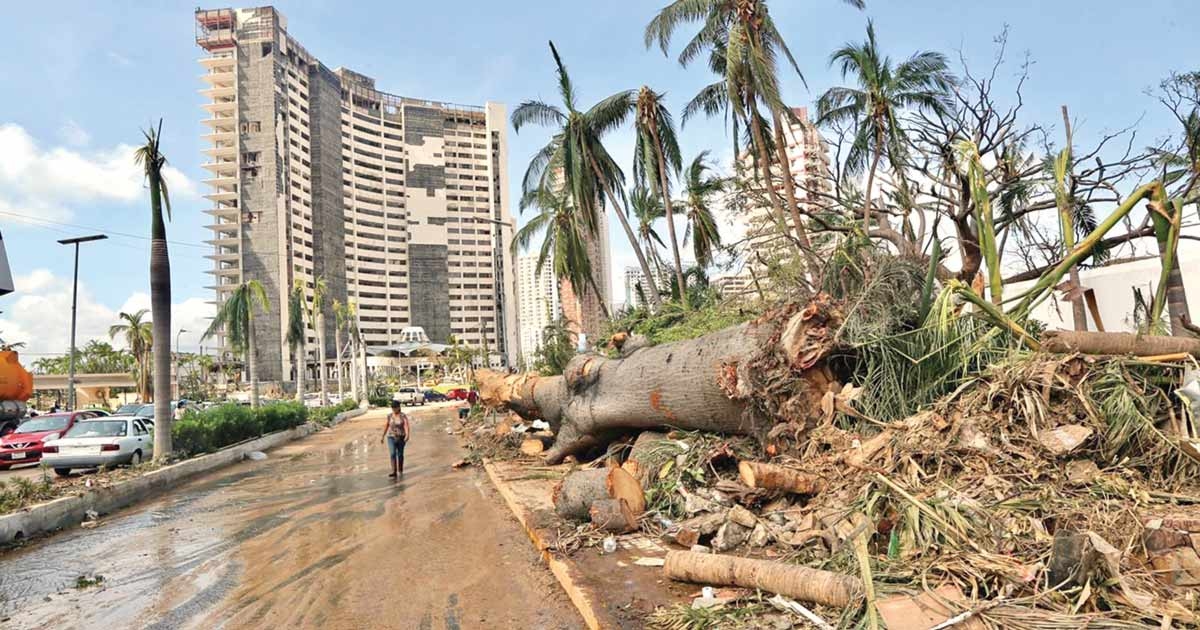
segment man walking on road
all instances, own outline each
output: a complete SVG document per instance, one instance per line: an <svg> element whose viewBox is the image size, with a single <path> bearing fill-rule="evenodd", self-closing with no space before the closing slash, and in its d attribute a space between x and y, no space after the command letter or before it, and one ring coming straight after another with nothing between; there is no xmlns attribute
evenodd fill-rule
<svg viewBox="0 0 1200 630"><path fill-rule="evenodd" d="M391 404L392 411L387 417L387 422L381 442L386 438L392 470L388 477L394 478L403 474L404 454L404 449L410 433L409 417L401 411L401 402L393 400Z"/></svg>

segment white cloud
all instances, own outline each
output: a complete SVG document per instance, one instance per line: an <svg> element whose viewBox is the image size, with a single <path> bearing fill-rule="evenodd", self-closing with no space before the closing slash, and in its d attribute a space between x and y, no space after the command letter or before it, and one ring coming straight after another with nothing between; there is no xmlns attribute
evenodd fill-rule
<svg viewBox="0 0 1200 630"><path fill-rule="evenodd" d="M134 146L123 144L110 148L85 153L62 147L42 149L25 129L17 124L0 124L0 210L58 221L69 220L73 215L69 206L79 203L109 202L132 203L145 197L142 168L134 162ZM196 185L178 169L167 167L164 172L174 199L196 197Z"/></svg>
<svg viewBox="0 0 1200 630"><path fill-rule="evenodd" d="M30 356L22 362L28 365L37 358L49 354L65 354L69 348L72 282L70 277L60 277L45 269L37 269L29 273L15 277L15 292L0 302L0 338L9 343L25 342L26 346L22 351ZM150 306L149 294L139 292L130 296L119 309L112 309L98 301L85 283L81 283L79 289L76 345L81 346L93 339L108 341L108 327L117 322L119 311L132 312ZM180 339L180 347L185 351L195 351L199 346L199 338L213 312L213 306L200 298L188 298L172 306L172 330L187 329ZM119 338L113 345L122 347ZM174 347L174 332L170 341Z"/></svg>
<svg viewBox="0 0 1200 630"><path fill-rule="evenodd" d="M69 145L80 147L88 145L91 139L90 133L81 127L77 122L72 119L68 119L59 129L59 136Z"/></svg>
<svg viewBox="0 0 1200 630"><path fill-rule="evenodd" d="M134 62L128 57L118 52L110 50L106 52L106 56L117 65L129 67Z"/></svg>

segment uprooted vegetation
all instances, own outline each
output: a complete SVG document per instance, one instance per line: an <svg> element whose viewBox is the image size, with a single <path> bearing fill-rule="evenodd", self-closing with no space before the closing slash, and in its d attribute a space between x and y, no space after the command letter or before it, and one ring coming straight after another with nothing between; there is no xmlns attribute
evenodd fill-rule
<svg viewBox="0 0 1200 630"><path fill-rule="evenodd" d="M930 626L960 614L992 627L1156 627L1165 616L1186 624L1197 621L1194 587L1200 584L1200 476L1199 427L1183 391L1196 364L1194 356L1146 357L1034 352L1020 335L980 310L970 312L952 282L935 295L920 265L869 250L838 269L808 301L771 307L753 320L697 339L642 348L616 358L576 356L563 377L483 375L483 398L517 413L477 434L487 437L491 456L513 453L529 438L529 420L540 419L552 427L535 438L551 447L519 456L618 465L640 481L645 493L641 529L688 550L668 554L667 577L703 582L735 574L737 566L714 572L690 551L773 560L770 566L820 572L780 575L768 586L759 570L747 581L716 585L749 588L724 606L764 608L753 588L811 598L796 581L853 579L849 595L807 601L826 621L847 626L897 618L904 605L938 599ZM735 627L740 616L681 612L655 615L660 627ZM594 524L580 526L565 552L602 539ZM595 496L621 501L611 487Z"/></svg>

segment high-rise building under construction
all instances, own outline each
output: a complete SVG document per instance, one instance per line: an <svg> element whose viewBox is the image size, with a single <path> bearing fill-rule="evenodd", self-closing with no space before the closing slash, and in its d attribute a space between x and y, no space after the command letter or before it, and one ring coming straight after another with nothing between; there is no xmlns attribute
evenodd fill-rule
<svg viewBox="0 0 1200 630"><path fill-rule="evenodd" d="M216 301L220 305L239 284L253 279L263 283L271 302L269 312L255 319L259 379L265 381L291 381L295 373L286 340L288 290L298 280L311 295L318 280L326 284L327 367L334 357L332 300L354 303L368 349L378 354L401 342L403 328L422 327L434 343L447 343L451 336L470 346L489 349L493 362L511 363L516 353L516 305L512 303L514 277L509 245L514 227L507 200L506 115L504 105L466 106L391 95L376 89L374 79L343 68L330 70L288 34L286 18L273 8L196 10L196 42L208 53L202 58L208 150L209 191ZM315 347L315 335L310 324L309 349Z"/></svg>

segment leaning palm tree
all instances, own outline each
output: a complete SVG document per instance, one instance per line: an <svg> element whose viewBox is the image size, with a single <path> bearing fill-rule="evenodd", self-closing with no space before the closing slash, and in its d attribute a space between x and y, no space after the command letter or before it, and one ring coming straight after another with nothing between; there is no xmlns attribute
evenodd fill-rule
<svg viewBox="0 0 1200 630"><path fill-rule="evenodd" d="M133 313L119 312L118 317L122 323L111 325L108 332L110 339L115 339L119 336L123 336L126 343L137 364L138 372L137 383L139 394L143 401L150 401L149 384L149 366L150 350L153 346L152 323L144 319L149 309L141 309Z"/></svg>
<svg viewBox="0 0 1200 630"><path fill-rule="evenodd" d="M818 100L818 123L846 123L856 126L855 137L846 159L846 171L856 175L868 168L863 208L863 231L869 230L871 218L871 191L878 166L884 158L896 169L902 165L905 152L905 132L898 119L903 109L927 110L939 114L946 112L950 105L948 95L954 81L945 56L936 52L918 52L905 61L895 66L890 58L881 56L872 22L868 22L866 42L848 43L830 56L830 65L838 67L843 78L853 77L856 87L831 87Z"/></svg>
<svg viewBox="0 0 1200 630"><path fill-rule="evenodd" d="M167 458L172 451L171 430L173 415L171 407L171 349L169 343L171 335L171 288L170 265L163 212L164 207L169 220L171 209L169 193L163 174L167 161L160 151L161 118L158 127L144 131L145 143L135 151L135 162L142 165L150 192L151 220L150 286L153 338L160 342L153 345L155 418L154 457L160 460Z"/></svg>
<svg viewBox="0 0 1200 630"><path fill-rule="evenodd" d="M262 284L256 280L250 280L238 285L218 308L216 315L201 339L207 339L217 334L223 329L230 345L235 352L244 356L248 368L251 391L251 406L257 408L259 404L254 319L256 311L265 314L270 308L270 301Z"/></svg>
<svg viewBox="0 0 1200 630"><path fill-rule="evenodd" d="M579 213L588 237L596 238L599 212L603 211L605 199L610 203L624 231L650 287L651 301L656 308L661 302L647 260L627 219L623 205L617 197L617 192L623 189L624 174L602 144L603 135L621 126L632 112L634 103L632 91L622 91L604 99L584 112L577 109L574 87L554 44L549 44L554 58L563 108L540 101L525 101L514 110L511 120L516 131L531 124L553 127L557 130L551 141L534 155L525 174L525 193L535 189L544 182L543 173L552 164L561 171L561 182Z"/></svg>
<svg viewBox="0 0 1200 630"><path fill-rule="evenodd" d="M519 206L522 211L532 208L538 212L514 234L512 246L514 254L531 246L537 234L542 236L535 272L539 274L549 261L555 278L561 282L567 282L581 294L590 290L597 296L602 295L594 278L592 262L589 258L587 236L589 229L584 214L578 211L570 193L559 177L562 169L552 162L549 167L541 170L539 182L523 194ZM607 307L601 298L598 302L608 317Z"/></svg>
<svg viewBox="0 0 1200 630"><path fill-rule="evenodd" d="M312 300L309 305L309 320L314 322L317 339L318 364L320 391L320 404L326 407L329 403L328 398L326 341L325 340L325 304L328 292L325 278L317 278L314 284Z"/></svg>
<svg viewBox="0 0 1200 630"><path fill-rule="evenodd" d="M646 85L639 90L636 102L636 136L634 162L634 179L648 188L656 190L663 206L674 265L674 275L679 286L684 286L683 270L670 195L670 174L681 171L682 161L677 137L671 114L663 102L663 95L654 91ZM684 308L689 309L688 294L683 290L681 297Z"/></svg>
<svg viewBox="0 0 1200 630"><path fill-rule="evenodd" d="M305 380L307 368L307 353L306 346L307 328L305 320L305 298L303 280L297 279L288 295L288 320L286 332L286 341L293 356L296 372L296 401L303 403L305 394Z"/></svg>
<svg viewBox="0 0 1200 630"><path fill-rule="evenodd" d="M684 238L685 242L690 238L693 246L693 253L697 266L704 268L711 264L713 257L713 251L721 246L721 236L710 204L714 196L722 192L725 186L725 180L713 174L708 162L709 151L705 150L696 156L684 171L682 185L685 197L677 203L683 208L687 221L687 227Z"/></svg>

